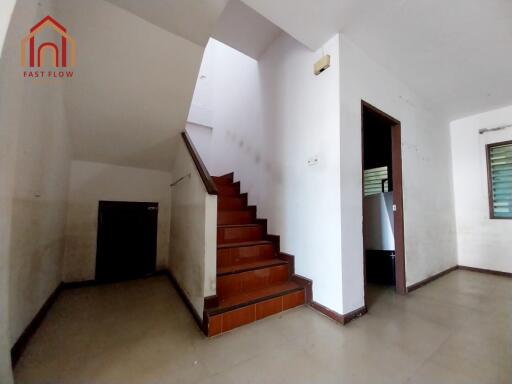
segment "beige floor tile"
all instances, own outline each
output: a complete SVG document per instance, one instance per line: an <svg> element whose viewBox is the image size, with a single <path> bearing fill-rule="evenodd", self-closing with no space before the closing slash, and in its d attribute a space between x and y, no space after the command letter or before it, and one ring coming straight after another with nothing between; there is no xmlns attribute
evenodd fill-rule
<svg viewBox="0 0 512 384"><path fill-rule="evenodd" d="M419 383L452 384L502 384L512 382L512 280L465 271L456 271L406 296L395 295L392 289L370 288L369 314L344 327L307 307L300 307L268 318L210 339L204 337L179 297L165 277L159 277L103 286L76 289L63 292L30 343L15 370L17 384L217 384L246 383L285 384L290 383L352 384Z"/></svg>
<svg viewBox="0 0 512 384"><path fill-rule="evenodd" d="M452 369L452 368L430 362L428 362L417 371L407 382L407 384L467 384L476 383L483 384L470 374L459 369Z"/></svg>

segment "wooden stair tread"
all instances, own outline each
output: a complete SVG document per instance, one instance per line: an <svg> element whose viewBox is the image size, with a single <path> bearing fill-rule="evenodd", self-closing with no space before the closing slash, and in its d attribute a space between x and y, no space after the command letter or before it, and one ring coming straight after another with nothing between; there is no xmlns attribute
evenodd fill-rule
<svg viewBox="0 0 512 384"><path fill-rule="evenodd" d="M289 264L284 260L275 258L273 259L267 259L236 265L221 267L217 267L217 276L219 276L243 272L271 267L276 266Z"/></svg>
<svg viewBox="0 0 512 384"><path fill-rule="evenodd" d="M263 245L267 245L272 244L272 242L267 240L260 240L256 241L250 241L234 243L230 243L218 244L216 249L233 248L246 247L250 246Z"/></svg>
<svg viewBox="0 0 512 384"><path fill-rule="evenodd" d="M218 306L207 310L209 316L235 309L239 308L259 302L264 301L290 293L304 289L302 286L292 281L287 281L287 282L271 285L251 291L247 291L236 295L220 299Z"/></svg>

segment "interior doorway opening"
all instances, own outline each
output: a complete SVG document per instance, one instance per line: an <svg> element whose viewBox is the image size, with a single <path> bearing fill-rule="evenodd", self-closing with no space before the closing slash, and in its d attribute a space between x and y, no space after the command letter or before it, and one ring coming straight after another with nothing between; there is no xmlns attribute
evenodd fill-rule
<svg viewBox="0 0 512 384"><path fill-rule="evenodd" d="M100 201L98 211L98 232L97 241L96 274L95 279L99 282L112 282L139 278L153 274L156 269L157 237L158 203L107 201Z"/></svg>
<svg viewBox="0 0 512 384"><path fill-rule="evenodd" d="M379 294L383 288L393 288L397 294L406 294L404 237L403 220L402 165L401 154L401 125L399 121L362 100L361 112L362 120L362 156L363 200L363 232L364 254L365 300L366 307L371 306L372 297Z"/></svg>

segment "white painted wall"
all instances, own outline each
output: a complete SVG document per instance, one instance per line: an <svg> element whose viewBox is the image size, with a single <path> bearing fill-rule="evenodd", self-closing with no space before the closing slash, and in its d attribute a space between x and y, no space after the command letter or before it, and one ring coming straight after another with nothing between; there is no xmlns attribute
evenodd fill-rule
<svg viewBox="0 0 512 384"><path fill-rule="evenodd" d="M9 49L4 49L4 45L7 39L7 33L16 0L7 0L0 3L0 378L4 383L9 384L13 382L11 366L10 352L9 311L9 297L10 223L12 207L11 200L14 156L15 132L14 127L9 128L10 124L9 120L15 120L20 107L20 86L16 87L18 92L8 92L8 85L13 82L10 78L13 68L12 55L12 42ZM17 106L10 114L6 113L13 104ZM10 104L5 100L10 99Z"/></svg>
<svg viewBox="0 0 512 384"><path fill-rule="evenodd" d="M181 137L177 147L176 158L172 170L173 182L186 175L186 177L172 188L169 269L199 315L202 319L204 306L204 298L216 294L216 256L217 196L211 195L207 193L201 178L189 153Z"/></svg>
<svg viewBox="0 0 512 384"><path fill-rule="evenodd" d="M262 217L269 217L269 232L281 235L282 250L295 255L296 273L312 279L314 300L338 312L342 312L342 291L340 225L340 164L339 141L340 128L339 61L339 40L337 35L323 45L322 49L312 52L285 34L281 35L260 59L259 67L262 107L264 119L261 127L265 132L259 148L263 154L260 162L254 157L257 170L253 173L262 173L266 180L260 186L252 181L251 172L241 181L251 180L252 188L260 188L255 197ZM319 76L313 75L313 64L324 54L331 55L331 67ZM308 166L307 159L318 155L319 163L314 166ZM246 141L250 146L254 141L247 137ZM251 114L258 115L259 111L255 109ZM252 115L248 114L246 120L250 121Z"/></svg>
<svg viewBox="0 0 512 384"><path fill-rule="evenodd" d="M212 144L213 128L208 126L201 125L189 123L186 124L186 130L193 142L197 150L201 154L201 158L205 164L209 163L210 156L210 152L212 149Z"/></svg>
<svg viewBox="0 0 512 384"><path fill-rule="evenodd" d="M486 153L486 144L512 140L512 128L487 133L480 135L478 129L507 125L512 123L512 106L503 108L457 120L451 123L451 136L455 206L457 224L458 244L458 261L460 265L507 272L512 272L512 260L510 256L512 247L512 220L491 220L489 213L489 202Z"/></svg>
<svg viewBox="0 0 512 384"><path fill-rule="evenodd" d="M342 35L341 44L341 203L343 258L343 276L344 314L363 305L363 245L361 221L362 217L361 138L361 99L366 101L400 121L402 125L402 150L406 267L406 281L408 286L457 264L457 251L452 189L451 162L448 122L428 106L402 82L391 75Z"/></svg>
<svg viewBox="0 0 512 384"><path fill-rule="evenodd" d="M188 115L187 122L188 123L212 127L213 122L213 101L214 93L215 57L213 53L216 46L220 44L216 40L210 39L202 59L197 80L195 85L192 99Z"/></svg>
<svg viewBox="0 0 512 384"><path fill-rule="evenodd" d="M233 171L233 162L237 161L237 169L245 175L252 175L253 180L244 180L244 188L252 190L252 185L256 185L259 172L253 172L256 157L262 162L262 153L257 153L257 149L261 151L266 138L266 131L262 129L262 97L258 62L211 38L204 55L200 70L200 77L197 82L189 115L189 123L202 123L192 118L199 115L201 110L209 110L211 115L207 125L212 126L210 155L202 152L204 139L198 139L197 129L189 129L201 155L212 175L219 175Z"/></svg>
<svg viewBox="0 0 512 384"><path fill-rule="evenodd" d="M3 47L7 33L13 10L17 0L4 0L0 6L0 52L3 52Z"/></svg>
<svg viewBox="0 0 512 384"><path fill-rule="evenodd" d="M33 2L19 1L15 7L3 49L0 67L0 218L0 264L2 286L0 303L1 345L0 373L2 382L10 382L9 350L45 302L61 281L61 263L64 246L64 230L70 158L70 140L64 112L62 82L58 81L37 82L23 79L20 64L20 38L40 19L53 9L50 1ZM4 334L8 323L8 334Z"/></svg>
<svg viewBox="0 0 512 384"><path fill-rule="evenodd" d="M281 34L260 58L259 62L212 40L205 51L205 62L214 67L209 71L213 115L212 148L206 161L211 174L218 175L234 171L236 179L241 180L242 192L249 192L249 203L258 205L258 217L269 219L269 231L281 236L281 249L296 256L296 272L314 280L314 300L341 313L342 307L341 284L341 264L339 180L339 88L338 37L331 38L323 47L325 53L331 55L331 68L318 77L313 74L313 63L322 56L322 51L312 52L285 34ZM319 157L318 166L307 166L307 158L315 155Z"/></svg>
<svg viewBox="0 0 512 384"><path fill-rule="evenodd" d="M61 84L28 84L22 101L23 109L17 129L17 143L14 187L11 214L10 315L11 343L15 342L43 304L61 282L61 266L64 247L64 235L71 150L69 133L65 121Z"/></svg>
<svg viewBox="0 0 512 384"><path fill-rule="evenodd" d="M66 249L65 253L63 281L68 282L91 280L95 277L96 248L98 216L98 204L100 200L114 201L155 202L159 203L157 240L157 270L166 268L169 245L170 212L170 192L171 174L167 172L152 170L117 166L108 164L79 161L72 161L71 176L69 184L69 197L66 230Z"/></svg>

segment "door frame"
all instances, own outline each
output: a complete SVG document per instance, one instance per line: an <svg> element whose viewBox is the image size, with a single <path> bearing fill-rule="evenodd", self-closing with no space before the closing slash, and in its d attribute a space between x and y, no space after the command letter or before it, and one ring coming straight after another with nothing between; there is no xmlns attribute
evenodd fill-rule
<svg viewBox="0 0 512 384"><path fill-rule="evenodd" d="M401 136L401 122L365 101L361 99L361 143L362 153L361 161L362 193L362 200L364 205L364 110L368 109L389 121L391 128L392 160L393 202L396 207L394 214L395 265L395 289L398 294L407 294L405 260L404 227L403 194L402 165ZM366 256L363 248L364 295L365 305L367 308L367 287L366 264Z"/></svg>

